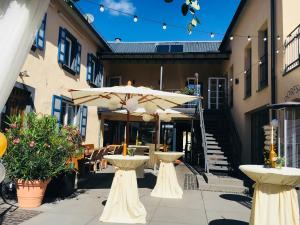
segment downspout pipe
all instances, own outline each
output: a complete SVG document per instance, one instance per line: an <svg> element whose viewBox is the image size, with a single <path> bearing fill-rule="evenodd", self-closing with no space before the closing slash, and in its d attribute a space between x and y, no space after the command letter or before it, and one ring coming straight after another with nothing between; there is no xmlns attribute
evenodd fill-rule
<svg viewBox="0 0 300 225"><path fill-rule="evenodd" d="M277 100L276 99L276 0L270 0L271 14L271 104L276 104ZM274 119L276 117L275 112L273 109L272 114L272 119Z"/></svg>

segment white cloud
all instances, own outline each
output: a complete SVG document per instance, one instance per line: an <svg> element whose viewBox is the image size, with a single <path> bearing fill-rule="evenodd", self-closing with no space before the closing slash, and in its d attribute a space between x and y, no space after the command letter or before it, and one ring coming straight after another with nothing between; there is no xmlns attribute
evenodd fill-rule
<svg viewBox="0 0 300 225"><path fill-rule="evenodd" d="M125 13L134 14L136 10L136 9L132 2L129 0L105 0L104 3L105 6L112 9L108 9L110 14L114 16L126 15L119 12L118 11L127 12ZM110 10L113 9L115 10ZM116 9L117 11L115 11Z"/></svg>

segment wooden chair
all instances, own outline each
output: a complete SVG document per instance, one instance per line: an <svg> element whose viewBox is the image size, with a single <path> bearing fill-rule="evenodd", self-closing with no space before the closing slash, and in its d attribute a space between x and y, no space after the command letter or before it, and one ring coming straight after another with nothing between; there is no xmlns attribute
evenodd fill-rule
<svg viewBox="0 0 300 225"><path fill-rule="evenodd" d="M84 156L87 157L91 156L91 155L95 149L94 144L83 144L85 145L81 145L85 148L84 152Z"/></svg>
<svg viewBox="0 0 300 225"><path fill-rule="evenodd" d="M87 162L86 160L85 165L87 165L89 169L89 172L91 172L91 168L93 168L92 172L93 171L94 173L97 169L97 160L98 154L100 150L98 149L96 150L94 150L90 156L91 157L86 158Z"/></svg>

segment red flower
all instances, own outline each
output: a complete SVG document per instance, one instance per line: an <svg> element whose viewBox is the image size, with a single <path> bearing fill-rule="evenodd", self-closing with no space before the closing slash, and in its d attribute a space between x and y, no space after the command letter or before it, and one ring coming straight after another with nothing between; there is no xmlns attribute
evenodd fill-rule
<svg viewBox="0 0 300 225"><path fill-rule="evenodd" d="M15 144L19 144L20 143L20 139L18 138L17 138L13 140L14 145Z"/></svg>
<svg viewBox="0 0 300 225"><path fill-rule="evenodd" d="M13 129L17 128L17 124L15 123L11 124L10 123L10 127Z"/></svg>
<svg viewBox="0 0 300 225"><path fill-rule="evenodd" d="M32 140L29 144L29 148L30 147L32 148L36 146L36 143L33 141Z"/></svg>

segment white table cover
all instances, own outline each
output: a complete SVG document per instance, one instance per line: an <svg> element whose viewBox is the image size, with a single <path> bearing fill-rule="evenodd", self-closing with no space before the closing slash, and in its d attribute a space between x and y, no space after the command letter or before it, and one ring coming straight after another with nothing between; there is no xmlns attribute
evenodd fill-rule
<svg viewBox="0 0 300 225"><path fill-rule="evenodd" d="M250 225L299 225L299 210L297 194L295 186L300 183L300 170L295 168L287 168L285 167L281 169L263 168L263 166L255 165L242 165L239 169L256 182L255 187L251 212Z"/></svg>
<svg viewBox="0 0 300 225"><path fill-rule="evenodd" d="M135 169L147 161L150 158L147 156L133 156L112 155L103 157L109 162L115 166L118 167L115 174L109 195L105 206L102 214L99 221L114 223L146 223L146 212L145 208L141 202L140 203L139 197Z"/></svg>
<svg viewBox="0 0 300 225"><path fill-rule="evenodd" d="M175 169L173 162L174 161L183 155L183 153L177 152L155 152L155 154L161 162L160 165L156 183L155 187L151 193L151 196L155 197L166 198L181 199L183 194L183 193L182 189L178 183L177 177Z"/></svg>

